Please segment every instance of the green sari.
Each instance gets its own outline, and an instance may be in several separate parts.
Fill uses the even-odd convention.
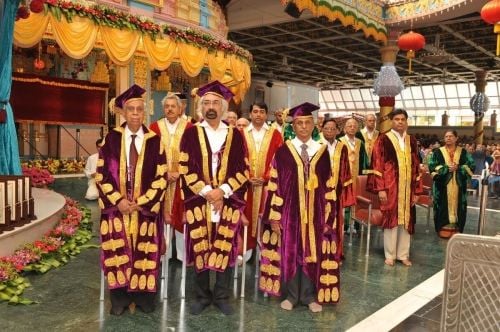
[[[457,227],[460,232],[463,232],[466,219],[467,209],[467,183],[470,181],[475,165],[471,155],[463,148],[457,147],[454,153],[450,155],[445,146],[440,148],[434,149],[429,159],[429,170],[433,178],[433,194],[434,216],[435,229],[438,233],[445,225],[449,228]],[[453,161],[459,166],[455,172],[450,172],[447,165]]]

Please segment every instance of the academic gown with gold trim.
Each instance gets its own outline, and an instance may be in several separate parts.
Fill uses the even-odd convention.
[[[387,195],[387,204],[380,206],[383,216],[382,227],[388,230],[402,224],[410,234],[414,234],[415,215],[416,211],[415,206],[411,204],[417,188],[417,177],[419,173],[419,160],[417,146],[417,142],[414,136],[406,135],[405,140],[405,151],[401,150],[398,139],[392,131],[385,134],[380,134],[375,144],[372,155],[372,170],[368,177],[367,188],[376,193],[382,191],[386,191]]]
[[[186,236],[186,258],[188,264],[193,263],[197,272],[201,272],[207,269],[222,272],[234,265],[237,254],[237,232],[239,231],[241,214],[246,206],[245,198],[247,190],[249,174],[244,140],[241,133],[236,129],[229,126],[226,139],[222,146],[216,175],[212,173],[212,153],[205,130],[202,126],[196,125],[187,129],[182,138],[179,158],[183,198],[186,216],[188,236]],[[223,209],[219,223],[211,222],[210,204],[199,193],[207,185],[217,188],[223,184],[228,184],[233,192],[232,196],[223,199]]]
[[[167,167],[167,172],[179,172],[179,161],[180,141],[185,130],[193,126],[187,119],[180,118],[174,134],[171,136],[165,123],[165,119],[163,118],[158,121],[151,124],[150,129],[160,136],[165,148],[168,168]],[[167,183],[167,185],[163,208],[167,210],[171,217],[171,224],[178,232],[183,233],[183,227],[182,220],[184,211],[181,196],[180,180],[178,180],[174,183]]]
[[[463,232],[467,213],[467,183],[470,181],[475,165],[471,155],[463,148],[457,147],[452,158],[444,146],[433,150],[429,160],[429,170],[433,178],[433,192],[434,220],[436,232],[440,232],[441,228],[449,224],[456,224],[460,232]],[[459,166],[457,171],[450,173],[447,165],[453,161]]]
[[[275,153],[279,147],[284,143],[280,132],[276,129],[271,128],[265,133],[259,152],[257,152],[254,140],[252,134],[246,130],[244,132],[245,139],[248,150],[248,155],[250,170],[250,178],[254,177],[263,178],[265,182],[263,186],[253,186],[249,183],[247,199],[247,204],[244,212],[249,222],[249,228],[247,245],[247,249],[254,249],[256,245],[258,218],[263,211],[264,205],[264,200],[266,196],[265,190],[265,186],[270,177],[269,173],[271,168],[270,164]]]
[[[344,208],[355,205],[356,201],[353,188],[353,183],[348,156],[348,149],[343,142],[338,141],[331,157],[332,165],[332,171],[333,181],[337,199],[336,201],[337,221],[340,225],[344,225],[344,213],[342,213]],[[343,253],[343,227],[338,227],[339,251],[339,256],[342,257]]]
[[[337,197],[334,187],[330,158],[326,145],[322,145],[318,152],[311,158],[307,180],[304,174],[304,165],[299,154],[293,146],[288,140],[276,153],[272,163],[271,176],[267,188],[268,194],[263,216],[262,253],[260,269],[259,289],[271,295],[280,296],[281,281],[285,283],[292,279],[300,268],[315,286],[318,303],[336,303],[339,299],[339,229],[339,223],[336,217],[342,211],[338,211]],[[280,235],[272,231],[270,220],[280,220],[282,230]]]
[[[95,177],[100,197],[98,201],[101,209],[100,233],[101,239],[101,264],[110,289],[127,287],[129,291],[155,292],[157,287],[158,273],[160,265],[160,248],[163,235],[163,224],[160,217],[160,211],[166,185],[164,176],[166,169],[166,161],[164,149],[159,137],[143,125],[144,135],[144,141],[138,157],[134,182],[134,193],[133,198],[142,209],[123,216],[116,206],[123,198],[127,198],[127,169],[125,133],[125,125],[114,129],[108,133],[99,152],[96,177]]]

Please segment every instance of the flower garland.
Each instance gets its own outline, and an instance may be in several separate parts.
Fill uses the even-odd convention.
[[[66,263],[74,256],[75,256],[84,248],[99,247],[96,245],[85,245],[92,237],[92,223],[90,219],[90,211],[87,207],[82,207],[75,201],[67,197],[66,200],[65,210],[61,219],[54,229],[48,232],[42,239],[26,245],[15,251],[12,255],[0,257],[0,301],[8,301],[9,304],[31,304],[37,302],[21,297],[24,290],[31,285],[22,274],[30,271],[38,273],[45,273]]]
[[[32,0],[29,6],[33,12],[39,12],[44,11],[45,15],[50,11],[55,18],[59,21],[63,15],[67,21],[71,22],[73,17],[77,16],[91,19],[95,24],[118,29],[127,29],[139,31],[144,34],[149,35],[153,40],[162,33],[177,41],[181,41],[187,43],[206,48],[211,52],[222,51],[230,54],[234,54],[250,63],[254,62],[250,52],[240,47],[235,43],[231,41],[218,39],[209,34],[203,32],[192,28],[180,28],[167,24],[159,24],[144,16],[134,15],[120,11],[116,9],[82,0],[75,1],[65,0]],[[16,19],[25,18],[29,17],[29,10],[27,4],[23,4],[19,7]]]

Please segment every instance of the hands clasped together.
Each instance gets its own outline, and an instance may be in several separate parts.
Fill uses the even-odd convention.
[[[128,200],[128,199],[123,198],[118,204],[118,208],[120,212],[124,215],[126,214],[130,214],[136,211],[141,211],[142,208],[136,203],[138,202]]]

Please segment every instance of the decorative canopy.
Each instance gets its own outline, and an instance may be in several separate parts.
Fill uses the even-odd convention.
[[[90,3],[84,4],[61,0],[57,2],[45,3],[48,10],[38,13],[33,12],[26,18],[16,22],[14,32],[14,44],[25,48],[34,46],[43,38],[54,39],[64,52],[73,59],[83,59],[95,48],[102,48],[114,63],[121,66],[128,65],[135,55],[141,55],[146,57],[151,67],[160,70],[166,69],[174,62],[179,62],[187,75],[195,78],[206,66],[210,71],[211,79],[219,80],[231,86],[237,103],[241,100],[250,86],[252,57],[250,53],[232,42],[215,38],[211,35],[191,28],[181,29],[167,24],[161,25],[141,16],[136,16],[99,5]]]

